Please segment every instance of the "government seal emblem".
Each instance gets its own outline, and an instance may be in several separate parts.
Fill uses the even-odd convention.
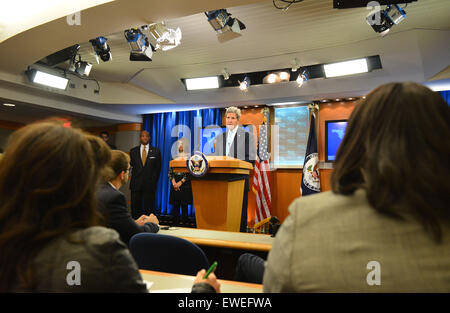
[[[190,174],[194,176],[195,177],[201,177],[205,175],[208,169],[208,162],[204,154],[199,151],[197,151],[186,161],[187,165],[187,169],[189,170]]]
[[[310,189],[315,191],[320,192],[320,181],[319,177],[318,158],[318,153],[311,153],[306,158],[304,163],[303,180],[304,185]]]

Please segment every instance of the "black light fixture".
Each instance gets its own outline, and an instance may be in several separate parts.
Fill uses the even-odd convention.
[[[241,30],[243,30],[247,27],[243,23],[236,18],[232,18],[230,13],[228,13],[226,9],[221,9],[204,12],[208,19],[208,21],[215,31],[216,31],[218,40],[222,43],[241,36]]]
[[[385,36],[390,30],[393,26],[398,24],[406,18],[406,13],[403,8],[401,8],[397,3],[392,5],[388,5],[386,9],[382,10],[375,11],[370,13],[366,18],[367,23],[372,27],[374,31],[378,33],[382,36]]]
[[[106,62],[112,59],[112,54],[111,54],[109,45],[107,43],[107,38],[101,36],[94,39],[91,39],[90,42],[92,45],[97,62],[98,64],[99,62],[99,58],[104,62]]]
[[[152,61],[152,56],[155,49],[151,44],[148,39],[146,35],[139,29],[135,28],[132,28],[124,31],[124,35],[131,48],[130,55],[130,61]]]

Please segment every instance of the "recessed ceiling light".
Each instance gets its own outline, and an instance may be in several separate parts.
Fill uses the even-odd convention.
[[[276,82],[278,77],[277,76],[276,74],[272,73],[268,75],[267,77],[267,81],[270,85],[271,84]]]
[[[4,106],[13,107],[17,106],[16,105],[11,103],[3,103]]]
[[[334,77],[350,75],[355,74],[368,72],[368,66],[366,57],[361,59],[359,59],[341,62],[328,64],[323,65],[324,70],[326,78]]]
[[[191,90],[210,89],[219,88],[219,83],[218,78],[217,76],[213,76],[211,77],[190,78],[185,80],[186,88],[187,90]]]
[[[33,69],[29,70],[26,71],[26,72],[30,80],[34,83],[44,85],[46,86],[64,90],[66,89],[69,81],[68,79],[60,76],[54,75],[37,70]]]
[[[279,77],[281,81],[289,81],[290,76],[288,72],[283,71],[279,73]]]

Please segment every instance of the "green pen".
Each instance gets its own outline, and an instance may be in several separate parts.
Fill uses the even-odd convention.
[[[215,271],[216,268],[218,264],[216,260],[214,263],[213,261],[213,263],[207,271],[203,278],[203,279],[207,279],[210,274]]]

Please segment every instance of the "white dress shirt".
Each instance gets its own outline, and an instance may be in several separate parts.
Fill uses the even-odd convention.
[[[226,148],[226,156],[229,156],[230,151],[231,147],[232,144],[237,132],[238,126],[238,125],[232,130],[227,131]]]
[[[145,145],[141,144],[140,147],[140,155],[142,159],[142,153],[144,148],[145,148],[147,157],[148,157],[149,148],[149,144]]]

